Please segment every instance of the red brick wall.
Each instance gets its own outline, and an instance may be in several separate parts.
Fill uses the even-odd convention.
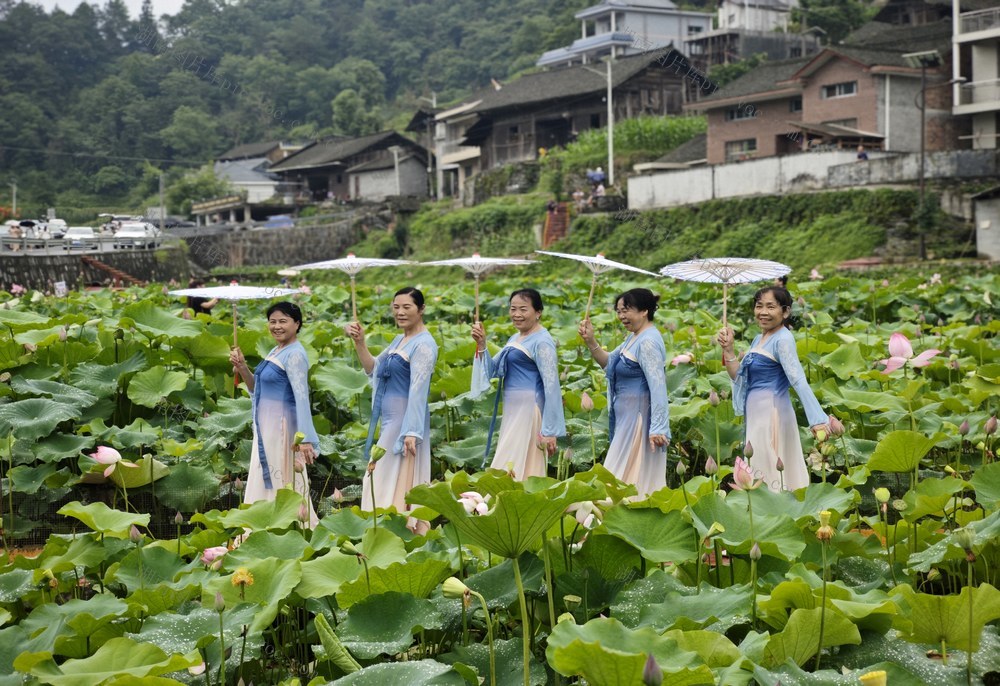
[[[810,76],[804,87],[803,96],[803,120],[810,123],[818,123],[848,119],[857,119],[857,127],[862,130],[876,132],[880,130],[878,119],[878,99],[877,82],[860,64],[840,58],[833,58]],[[833,98],[821,98],[822,86],[851,81],[857,81],[857,91],[855,95]]]
[[[791,113],[790,108],[791,98],[755,103],[749,98],[741,104],[743,112],[750,108],[755,112],[755,118],[730,121],[726,121],[726,111],[730,108],[722,108],[708,112],[708,137],[707,160],[709,164],[724,164],[726,142],[755,138],[757,142],[757,151],[753,158],[773,156],[779,153],[777,140],[780,136],[786,145],[793,144],[785,135],[798,131],[787,121],[801,121],[801,112]]]

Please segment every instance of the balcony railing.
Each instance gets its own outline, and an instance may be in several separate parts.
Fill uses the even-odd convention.
[[[1000,106],[1000,79],[986,80],[967,83],[961,85],[960,92],[959,105],[989,104],[994,103]]]
[[[969,33],[993,29],[1000,28],[1000,7],[983,10],[963,13],[960,15],[960,33]]]

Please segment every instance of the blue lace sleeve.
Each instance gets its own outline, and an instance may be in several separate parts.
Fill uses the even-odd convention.
[[[790,384],[795,390],[804,408],[809,426],[823,424],[828,421],[828,417],[821,407],[809,385],[797,354],[794,338],[790,334],[777,340],[774,350],[777,360],[781,365]]]
[[[394,453],[403,453],[403,439],[408,436],[416,437],[420,441],[428,440],[429,436],[424,435],[425,420],[428,410],[429,387],[437,357],[437,346],[428,335],[428,341],[421,341],[416,344],[410,357],[410,381],[408,398],[399,436],[394,447]]]
[[[319,440],[313,424],[309,394],[308,379],[308,360],[303,349],[292,350],[284,362],[284,368],[293,392],[295,401],[296,423],[295,431],[305,434],[304,443],[311,443],[319,454]]]
[[[559,377],[557,352],[554,343],[550,340],[539,343],[534,352],[534,360],[542,381],[544,393],[544,402],[541,432],[542,436],[564,436],[566,432],[562,398]]]
[[[491,380],[495,371],[492,357],[487,346],[485,351],[476,355],[473,362],[470,393],[477,399],[492,389]]]
[[[671,439],[669,423],[669,410],[665,374],[666,357],[662,339],[657,340],[651,337],[646,337],[638,342],[638,353],[637,358],[645,376],[650,392],[650,406],[649,435],[662,434]],[[659,332],[654,330],[655,336],[660,337]]]

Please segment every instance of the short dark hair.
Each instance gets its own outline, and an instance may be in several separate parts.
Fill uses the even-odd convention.
[[[535,311],[542,311],[544,307],[542,298],[540,294],[536,289],[530,288],[522,288],[512,292],[509,301],[511,303],[514,297],[519,296],[530,301],[532,306]]]
[[[646,311],[648,320],[652,321],[655,313],[658,307],[658,301],[660,296],[645,288],[634,288],[619,294],[615,299],[614,304],[616,308],[620,301],[627,308],[633,308],[639,311]]]
[[[424,296],[420,290],[412,286],[408,286],[400,289],[394,294],[393,298],[402,295],[410,295],[417,307],[422,310],[424,307]]]
[[[277,311],[282,313],[291,318],[298,324],[297,332],[301,330],[303,320],[303,316],[301,310],[296,304],[286,301],[280,301],[271,305],[266,312],[266,317],[269,319],[272,314]]]
[[[755,306],[762,298],[766,293],[771,293],[783,311],[787,309],[787,313],[783,317],[783,325],[789,326],[791,318],[792,297],[786,288],[779,286],[772,285],[763,287],[756,292],[753,297],[753,302]]]

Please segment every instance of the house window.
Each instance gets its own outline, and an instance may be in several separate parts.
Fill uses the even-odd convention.
[[[746,159],[753,156],[757,150],[757,142],[755,138],[748,139],[733,141],[729,141],[725,143],[725,156],[726,162],[732,162]]]
[[[794,113],[802,112],[803,108],[802,99],[801,97],[792,98],[789,102],[789,112]]]
[[[601,128],[601,123],[600,114],[596,113],[590,115],[590,128],[592,129]]]
[[[336,183],[338,184],[342,184],[343,182],[342,175],[340,174],[337,175]]]
[[[703,30],[702,26],[689,25],[687,28],[687,32],[688,36],[700,34]]]
[[[741,104],[740,106],[727,109],[725,113],[725,121],[735,121],[752,119],[756,117],[759,112],[754,105],[747,104]]]
[[[821,87],[821,98],[825,99],[852,96],[857,93],[857,81],[852,81],[826,85]]]
[[[513,125],[509,127],[509,136],[512,138],[517,138],[520,134],[520,130],[519,125]]]
[[[857,118],[849,118],[845,119],[822,121],[823,124],[840,126],[855,129],[857,128]]]

